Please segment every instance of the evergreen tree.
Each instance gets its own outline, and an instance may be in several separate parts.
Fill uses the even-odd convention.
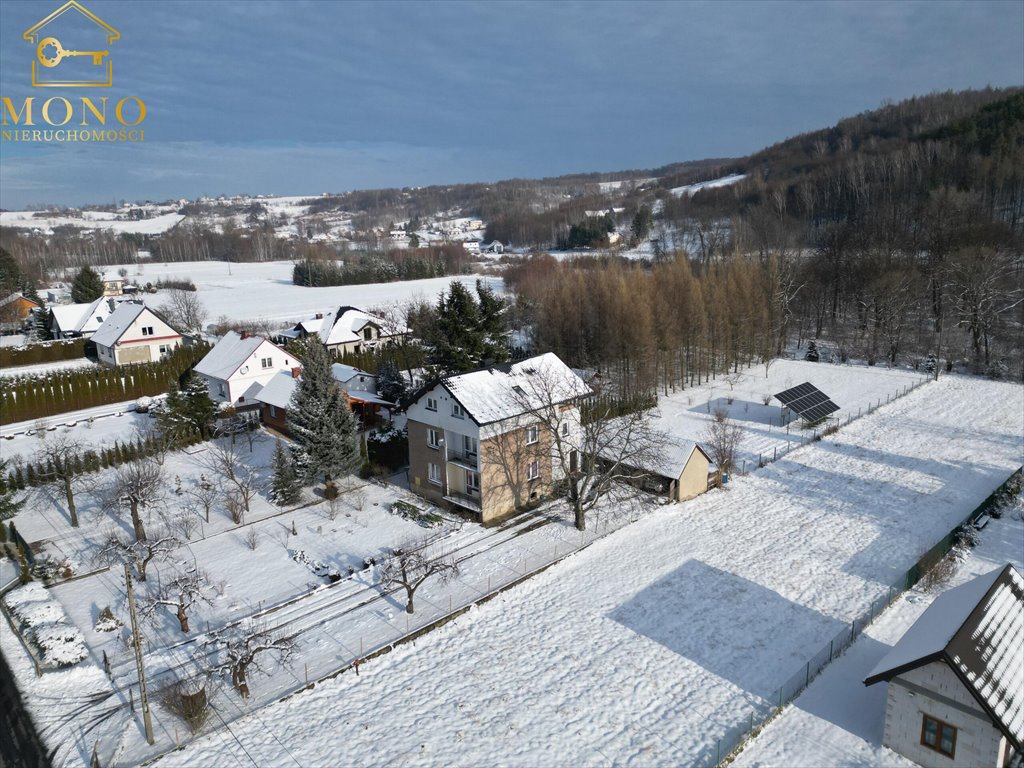
[[[407,386],[405,378],[395,362],[391,358],[383,361],[377,371],[377,393],[384,399],[398,404],[407,393]]]
[[[631,231],[634,243],[639,243],[646,239],[650,231],[653,220],[652,211],[647,205],[642,205],[634,216],[631,226]]]
[[[273,459],[273,478],[270,498],[277,504],[283,506],[297,503],[301,497],[301,489],[292,458],[285,450],[281,441],[277,441]]]
[[[71,295],[73,303],[89,303],[103,296],[103,282],[101,276],[87,264],[79,270],[72,283],[71,290]]]
[[[470,292],[462,283],[453,281],[447,294],[441,293],[437,307],[436,337],[433,341],[431,363],[443,373],[458,373],[478,367],[482,358],[484,344],[479,306]]]
[[[6,468],[9,460],[3,459],[0,462],[0,521],[14,516],[25,501],[17,496],[17,485],[13,480],[13,474],[8,475]]]
[[[476,286],[479,307],[482,338],[482,350],[480,364],[484,364],[488,361],[501,362],[508,360],[509,356],[506,322],[506,316],[507,302],[497,295],[491,287],[478,280]]]
[[[288,409],[287,424],[297,443],[292,450],[298,476],[305,482],[314,482],[322,476],[328,479],[352,473],[359,467],[360,460],[355,420],[340,389],[334,380],[331,371],[331,360],[325,348],[319,344],[311,344],[307,347],[302,374],[295,389]]]
[[[813,362],[818,362],[820,357],[815,341],[810,341],[805,355],[805,360]]]
[[[18,291],[24,282],[24,278],[16,261],[10,253],[0,246],[0,296],[5,297]]]

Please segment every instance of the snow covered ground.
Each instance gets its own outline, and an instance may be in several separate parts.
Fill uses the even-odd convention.
[[[732,488],[659,510],[419,640],[363,665],[360,676],[346,674],[246,717],[162,759],[164,765],[244,764],[246,754],[259,756],[260,764],[461,765],[706,765],[714,761],[716,739],[769,703],[776,689],[841,628],[881,596],[919,556],[961,520],[1022,463],[1024,397],[1020,386],[947,376],[732,484]]]
[[[1011,563],[1024,571],[1024,499],[1018,496],[1016,517],[1009,514],[988,524],[981,533],[981,542],[959,566],[949,581],[929,589],[920,585],[900,598],[873,623],[842,657],[829,667],[740,753],[734,765],[755,768],[809,766],[826,768],[842,766],[912,768],[915,764],[881,745],[884,723],[886,684],[864,687],[863,680],[939,594],[970,579]]]
[[[50,233],[57,226],[69,226],[92,230],[105,230],[118,234],[128,233],[145,234],[160,234],[172,228],[182,221],[185,217],[175,213],[168,213],[141,220],[118,219],[115,213],[88,211],[82,212],[81,218],[55,215],[37,216],[35,211],[0,211],[0,226],[40,229]]]
[[[292,283],[293,262],[230,263],[226,262],[171,262],[167,263],[146,263],[126,265],[129,271],[128,279],[143,283],[164,279],[192,280],[198,288],[197,295],[207,309],[211,322],[222,316],[237,320],[264,320],[283,323],[303,319],[328,308],[346,305],[367,309],[392,306],[421,298],[431,302],[455,280],[472,287],[479,278],[499,292],[503,290],[503,282],[500,278],[476,276],[458,276],[376,284],[315,288],[297,286]],[[144,295],[147,305],[158,307],[167,301],[162,292]],[[116,272],[120,265],[108,265],[101,268],[105,272]]]
[[[97,364],[85,357],[78,359],[66,360],[22,366],[12,366],[0,368],[0,377],[5,377],[29,374],[42,374],[55,372],[67,369],[80,368],[92,366]]]
[[[746,178],[746,174],[731,174],[731,175],[716,179],[683,186],[671,189],[671,194],[677,197],[686,196],[691,197],[701,190],[729,186],[737,183]]]

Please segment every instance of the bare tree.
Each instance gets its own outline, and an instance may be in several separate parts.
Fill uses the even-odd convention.
[[[659,463],[666,441],[665,436],[654,428],[651,411],[633,408],[624,413],[612,402],[597,398],[581,406],[577,405],[581,397],[591,394],[591,389],[580,380],[568,381],[564,371],[553,368],[537,369],[524,379],[517,392],[520,407],[539,422],[549,437],[553,480],[562,486],[573,509],[576,529],[583,531],[586,526],[586,514],[602,497],[611,494],[623,501],[635,497],[632,486],[644,480]]]
[[[259,473],[259,468],[243,463],[234,444],[221,440],[213,443],[209,453],[208,466],[221,475],[224,483],[227,487],[227,496],[235,499],[245,512],[249,512],[251,502],[262,488],[264,484]]]
[[[197,504],[203,511],[206,523],[210,523],[210,512],[213,506],[219,498],[220,493],[214,484],[203,474],[201,474],[198,484],[186,492]]]
[[[154,560],[163,558],[181,545],[178,539],[162,529],[152,537],[134,541],[116,531],[110,531],[96,557],[101,563],[127,563],[135,567],[139,582],[145,582],[147,577],[147,567]]]
[[[32,460],[38,466],[43,467],[45,473],[42,478],[45,483],[59,489],[65,499],[72,528],[79,526],[75,498],[77,492],[83,479],[82,454],[85,446],[81,442],[70,438],[65,434],[42,442],[41,446],[36,452]]]
[[[447,583],[459,574],[459,565],[450,555],[434,551],[429,543],[421,542],[411,544],[394,551],[391,557],[382,564],[380,575],[382,585],[387,589],[401,587],[405,589],[407,598],[406,613],[414,613],[414,595],[419,586],[430,577],[435,576],[443,583]]]
[[[155,596],[143,602],[140,612],[143,618],[152,618],[159,607],[165,606],[173,610],[183,633],[189,633],[189,615],[194,607],[200,603],[210,604],[211,601],[207,594],[209,587],[209,576],[196,567],[184,571],[176,572],[169,581],[163,583]]]
[[[116,470],[105,492],[107,506],[115,511],[127,508],[130,514],[136,540],[143,542],[146,538],[146,531],[141,516],[141,509],[151,508],[161,503],[164,499],[165,476],[162,467],[154,461],[147,459],[126,463]]]
[[[730,420],[726,409],[720,408],[714,411],[712,422],[702,435],[702,441],[706,446],[717,467],[716,476],[717,485],[721,486],[724,474],[732,471],[735,464],[738,449],[743,439],[743,431],[741,427]]]
[[[167,303],[161,306],[160,311],[177,330],[193,335],[200,335],[208,317],[208,312],[196,292],[179,289],[171,289],[167,295]]]
[[[287,663],[294,649],[294,643],[291,638],[273,635],[266,627],[252,619],[241,624],[211,633],[211,641],[220,651],[214,664],[208,671],[212,674],[224,675],[230,673],[232,685],[239,693],[244,700],[249,697],[248,676],[250,670],[264,671],[260,661],[267,656],[275,657],[282,665]]]

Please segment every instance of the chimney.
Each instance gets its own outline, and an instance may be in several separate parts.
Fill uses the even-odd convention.
[[[291,378],[296,379],[301,375],[301,367],[291,367]]]
[[[250,333],[246,330],[242,330],[241,332],[240,330],[240,339],[246,339],[250,337]]]
[[[315,318],[316,319],[323,319],[323,313],[316,313]]]

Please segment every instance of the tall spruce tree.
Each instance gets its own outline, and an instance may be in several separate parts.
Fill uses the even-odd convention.
[[[491,287],[478,280],[476,284],[476,288],[479,305],[480,321],[480,328],[482,337],[481,364],[485,364],[489,361],[498,362],[504,362],[509,358],[508,339],[505,316],[507,305],[506,301],[497,295]]]
[[[453,281],[447,294],[443,293],[439,298],[437,308],[436,337],[433,341],[431,363],[444,373],[457,373],[478,367],[482,358],[483,348],[483,338],[479,306],[470,291],[460,282]]]
[[[74,303],[89,303],[103,296],[103,282],[101,276],[91,267],[86,265],[79,270],[74,279],[71,286],[71,298]]]
[[[377,392],[383,399],[397,403],[406,395],[407,391],[406,381],[397,364],[391,358],[382,362],[377,371]]]
[[[323,345],[314,343],[307,345],[302,374],[294,391],[288,408],[287,425],[296,442],[292,450],[297,473],[304,482],[315,482],[321,477],[329,479],[352,473],[358,469],[360,461],[356,424],[345,397],[333,378],[331,371],[331,360]]]
[[[216,406],[210,398],[207,386],[201,377],[191,370],[185,375],[182,388],[175,382],[170,385],[165,405],[158,418],[158,425],[165,440],[169,440],[173,443],[180,443],[198,433],[204,440],[210,438],[217,413]]]
[[[12,517],[16,514],[24,502],[17,492],[18,490],[14,475],[8,475],[8,460],[4,459],[0,461],[0,521]]]

